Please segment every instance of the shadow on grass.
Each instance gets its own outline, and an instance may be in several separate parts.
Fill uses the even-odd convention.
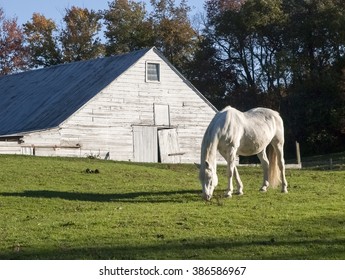
[[[188,190],[171,191],[161,192],[133,192],[129,193],[109,194],[90,193],[72,192],[55,191],[47,190],[27,190],[29,191],[17,192],[8,192],[0,193],[0,196],[9,197],[22,197],[39,198],[56,199],[54,198],[76,201],[101,202],[126,202],[130,203],[145,202],[155,203],[172,202],[183,202],[186,200],[182,196],[188,195],[188,199],[190,199],[190,196],[195,196],[196,199],[200,199],[200,191]]]
[[[53,249],[47,249],[23,248],[20,250],[9,252],[0,252],[0,259],[37,259],[35,260],[52,259],[74,260],[78,259],[88,260],[111,259],[135,260],[156,259],[194,260],[201,259],[248,259],[263,260],[267,259],[276,260],[295,260],[300,259],[314,260],[321,259],[325,260],[330,259],[345,259],[345,239],[340,239],[324,240],[318,239],[274,241],[268,237],[255,237],[255,240],[241,241],[236,241],[221,239],[186,239],[169,241],[161,240],[155,245],[108,245],[78,248],[70,248],[66,247]]]

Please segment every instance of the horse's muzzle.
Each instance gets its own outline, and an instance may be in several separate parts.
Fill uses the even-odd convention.
[[[211,200],[212,197],[213,196],[205,193],[203,193],[202,196],[204,200],[209,201]]]

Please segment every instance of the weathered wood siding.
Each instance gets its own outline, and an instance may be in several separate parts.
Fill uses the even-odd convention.
[[[20,145],[19,146],[17,142],[12,142],[0,141],[0,154],[22,154],[22,149]]]
[[[156,121],[167,122],[169,117],[170,126],[176,129],[178,140],[181,162],[188,163],[199,162],[200,156],[200,149],[203,135],[209,123],[215,114],[215,110],[186,82],[163,60],[152,50],[144,55],[141,59],[104,89],[97,95],[65,121],[58,128],[45,131],[35,132],[27,134],[23,138],[25,146],[35,145],[35,155],[87,156],[91,155],[116,160],[135,161],[134,153],[133,126],[157,126]],[[160,82],[145,82],[146,62],[160,63]],[[164,107],[169,109],[168,116],[164,111]]]

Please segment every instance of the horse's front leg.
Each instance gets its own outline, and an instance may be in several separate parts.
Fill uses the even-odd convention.
[[[227,190],[225,192],[225,197],[232,197],[233,189],[233,180],[232,180],[234,172],[234,167],[232,162],[228,162],[227,168],[228,178]]]
[[[237,193],[235,194],[239,195],[243,195],[243,184],[241,180],[236,166],[234,168],[234,173],[237,184]]]
[[[227,161],[227,165],[228,181],[228,185],[225,194],[226,197],[232,197],[233,189],[233,176],[237,171],[235,164],[235,162],[236,152],[233,148],[229,155]]]

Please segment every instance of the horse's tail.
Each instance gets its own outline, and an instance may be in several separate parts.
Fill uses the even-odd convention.
[[[269,185],[274,188],[280,185],[281,183],[281,172],[278,165],[277,154],[275,150],[272,145],[269,145],[267,148],[267,153],[269,161],[269,174],[268,178],[269,182]]]

